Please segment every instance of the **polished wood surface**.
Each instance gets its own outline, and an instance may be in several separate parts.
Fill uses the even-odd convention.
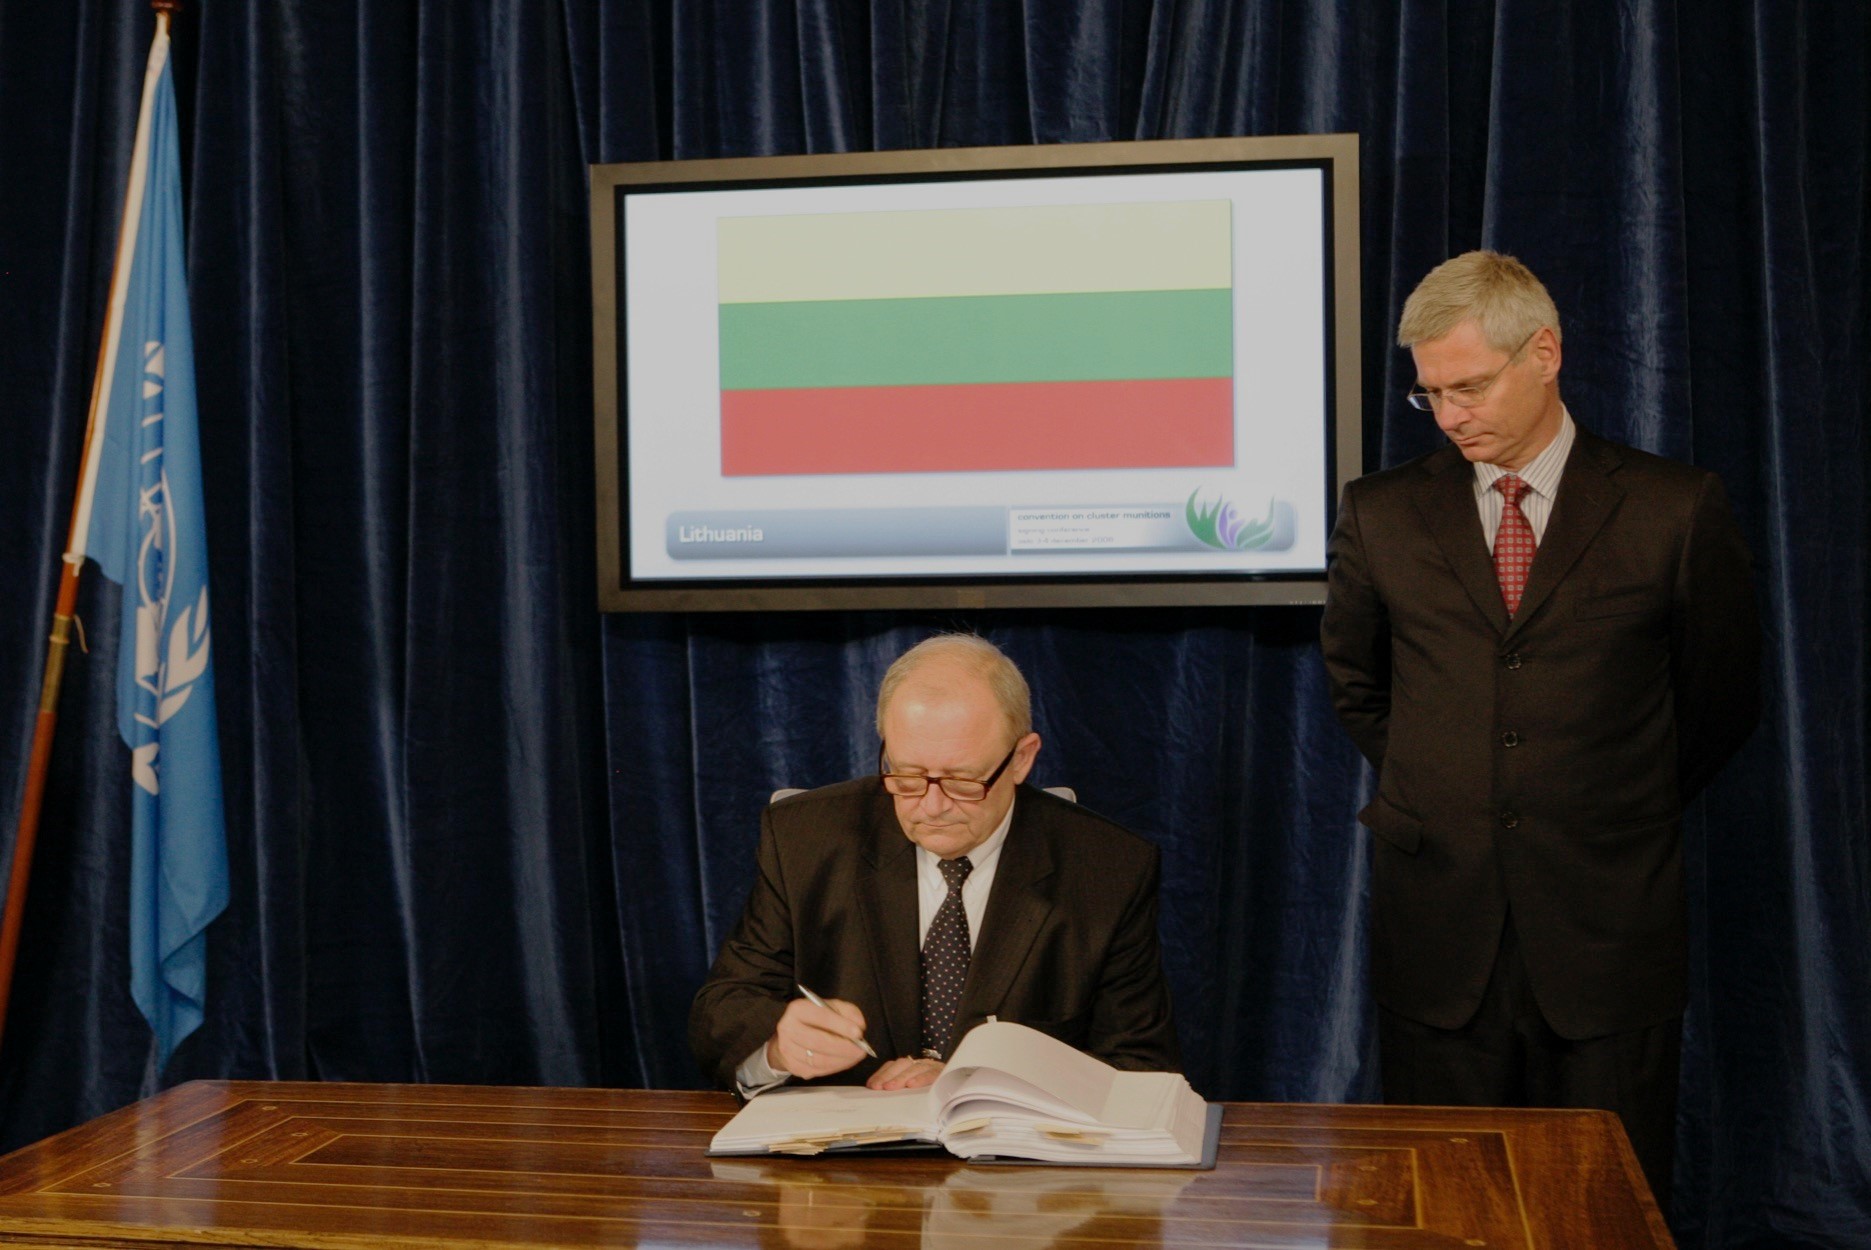
[[[196,1081],[0,1158],[0,1243],[10,1246],[508,1247],[629,1245],[757,1247],[1124,1247],[1615,1248],[1672,1246],[1616,1119],[1603,1112],[1230,1104],[1214,1172],[971,1165],[947,1155],[705,1158],[707,1140],[734,1111],[728,1095],[685,1092]]]

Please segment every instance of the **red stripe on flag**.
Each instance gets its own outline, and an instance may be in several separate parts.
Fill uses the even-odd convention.
[[[1233,466],[1234,460],[1232,378],[783,389],[723,391],[721,395],[722,471],[725,476]]]

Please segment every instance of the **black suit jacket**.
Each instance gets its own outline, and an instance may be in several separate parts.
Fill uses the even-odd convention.
[[[771,1035],[797,981],[825,996],[850,1000],[864,1011],[868,1040],[883,1060],[916,1053],[920,1043],[920,972],[915,852],[875,776],[784,798],[763,812],[756,879],[744,911],[692,1005],[690,1043],[701,1065],[717,1083],[732,1088],[735,1068]],[[1121,1068],[1176,1070],[1179,1059],[1157,936],[1159,857],[1154,847],[1113,823],[1039,789],[1019,788],[959,1009],[956,1037],[990,1015],[1036,1028]],[[829,1081],[861,1084],[879,1064],[867,1059]]]
[[[1453,446],[1348,485],[1334,532],[1321,643],[1340,719],[1380,775],[1376,797],[1359,816],[1376,834],[1372,900],[1372,980],[1378,1002],[1407,1017],[1446,1029],[1463,1025],[1478,1007],[1510,904],[1537,1002],[1554,1029],[1572,1039],[1604,1035],[1680,1016],[1686,995],[1686,947],[1680,841],[1680,811],[1747,735],[1758,717],[1758,637],[1747,552],[1714,474],[1601,440],[1579,430],[1517,616],[1508,621],[1476,508],[1473,469]]]

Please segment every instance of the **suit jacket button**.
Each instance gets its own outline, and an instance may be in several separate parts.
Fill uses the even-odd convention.
[[[1520,819],[1517,813],[1510,809],[1503,809],[1500,814],[1499,819],[1502,827],[1511,830],[1517,828]]]
[[[1511,748],[1518,746],[1521,740],[1517,732],[1511,730],[1503,732],[1500,736],[1500,742],[1504,747]]]
[[[1522,665],[1522,659],[1518,652],[1511,652],[1502,658],[1505,667],[1511,670],[1518,670]]]

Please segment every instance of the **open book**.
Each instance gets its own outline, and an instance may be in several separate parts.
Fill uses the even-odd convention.
[[[801,1154],[902,1142],[934,1142],[962,1157],[992,1156],[1114,1166],[1203,1167],[1208,1108],[1179,1073],[1120,1071],[1038,1031],[1016,1024],[990,1020],[967,1033],[936,1083],[920,1089],[884,1091],[844,1086],[777,1089],[755,1097],[711,1140],[710,1154],[782,1153]]]

